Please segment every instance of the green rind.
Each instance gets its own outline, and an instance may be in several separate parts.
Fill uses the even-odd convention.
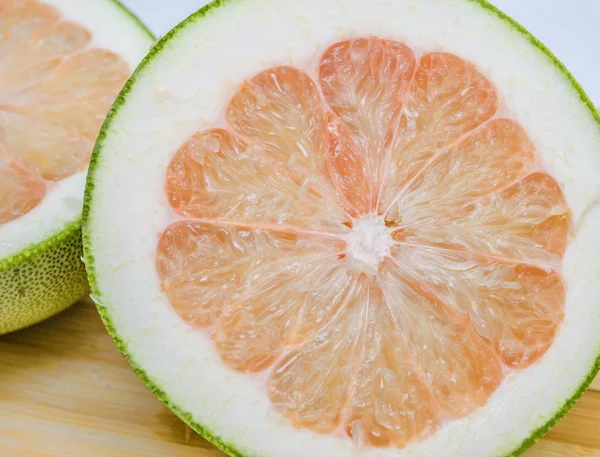
[[[154,395],[162,402],[182,420],[213,445],[224,452],[233,457],[253,457],[248,454],[243,454],[233,447],[223,442],[215,436],[202,425],[194,421],[192,415],[181,408],[170,400],[168,396],[147,374],[135,361],[127,349],[126,345],[118,335],[110,317],[101,303],[93,293],[91,296],[96,304],[99,314],[108,332],[125,358],[138,376],[146,386],[150,388]],[[86,255],[85,261],[88,262]],[[90,287],[94,290],[94,286]]]
[[[64,310],[85,296],[89,291],[86,271],[82,259],[81,216],[75,220],[67,223],[65,227],[57,231],[41,242],[30,245],[18,253],[0,260],[0,335],[8,333],[28,327],[51,317]],[[139,28],[153,42],[156,38],[145,25],[128,9],[118,0],[108,0],[130,19],[133,25]]]
[[[161,401],[188,425],[212,444],[232,457],[253,457],[247,453],[243,453],[235,447],[224,442],[204,426],[195,421],[190,413],[171,401],[169,397],[133,358],[124,341],[118,334],[106,307],[101,302],[102,296],[97,284],[90,235],[90,216],[95,186],[94,182],[95,172],[100,160],[102,144],[119,109],[123,105],[137,78],[170,41],[183,29],[205,16],[212,10],[240,0],[214,0],[183,21],[166,34],[150,51],[127,82],[114,104],[112,109],[103,126],[94,149],[87,178],[83,210],[83,238],[84,260],[86,264],[89,282],[92,292],[92,297],[96,303],[99,314],[111,336],[122,354],[139,377],[154,394]],[[486,0],[464,0],[475,3],[500,19],[522,35],[535,47],[542,52],[569,82],[578,94],[580,99],[587,107],[594,119],[600,124],[600,117],[593,104],[583,89],[566,67],[546,46],[529,32],[519,23]],[[497,457],[518,457],[543,437],[571,408],[589,387],[600,371],[600,348],[598,348],[598,355],[588,374],[576,391],[564,404],[548,422],[536,430],[515,449]]]
[[[65,309],[86,295],[88,291],[88,284],[84,265],[82,261],[82,243],[80,231],[81,220],[78,219],[59,233],[28,249],[0,263],[0,335],[21,329],[42,321]]]
[[[137,77],[174,36],[188,24],[206,15],[210,10],[238,0],[214,0],[183,21],[171,30],[159,40],[144,58],[122,89],[105,120],[95,144],[89,165],[84,198],[82,218],[83,257],[86,267],[91,292],[91,297],[95,303],[100,316],[108,332],[124,357],[141,380],[152,392],[157,398],[195,431],[216,447],[232,457],[254,457],[248,454],[243,454],[235,448],[223,442],[205,427],[194,420],[191,414],[171,401],[168,396],[132,357],[125,343],[118,335],[111,318],[106,309],[101,302],[101,295],[95,278],[94,265],[95,258],[90,248],[89,230],[88,226],[92,197],[95,188],[94,179],[94,174],[99,163],[99,159],[102,143],[120,107],[125,101],[127,95],[131,90]]]

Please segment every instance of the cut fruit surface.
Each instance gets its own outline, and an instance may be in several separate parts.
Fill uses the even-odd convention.
[[[0,202],[0,279],[4,289],[0,298],[0,333],[18,329],[48,317],[81,297],[86,291],[84,270],[75,246],[73,256],[60,268],[50,265],[57,260],[37,260],[38,268],[54,268],[56,277],[45,279],[35,288],[28,283],[36,278],[23,273],[24,261],[38,257],[56,243],[52,242],[36,253],[36,247],[53,237],[64,239],[62,232],[78,220],[82,197],[82,184],[96,138],[108,110],[151,40],[148,34],[118,3],[108,0],[97,2],[85,12],[81,2],[68,1],[6,0],[0,3]],[[120,31],[130,44],[116,45],[109,34],[118,35]],[[115,21],[115,29],[103,24],[103,20]],[[57,287],[71,291],[64,298]],[[47,303],[36,303],[46,293]]]
[[[90,46],[92,35],[86,28],[67,21],[50,5],[33,0],[7,0],[1,4],[2,28],[0,39],[3,43],[2,80],[0,84],[0,144],[8,155],[33,174],[47,181],[54,181],[66,178],[87,167],[92,148],[107,111],[130,73],[129,65],[114,52]],[[23,195],[4,194],[0,196],[10,206],[10,199],[33,199],[28,188],[23,187]],[[11,220],[21,216],[23,212],[15,212]]]
[[[318,85],[300,70],[283,66],[265,71],[244,84],[226,110],[234,132],[253,139],[250,146],[233,132],[214,130],[195,134],[172,160],[165,186],[174,210],[182,217],[197,217],[207,222],[175,222],[162,236],[157,249],[158,275],[175,311],[193,326],[208,327],[223,362],[237,371],[251,373],[269,370],[269,394],[275,406],[297,426],[321,433],[344,434],[367,446],[404,446],[415,439],[426,439],[448,420],[464,417],[486,403],[508,370],[525,369],[546,353],[562,320],[565,295],[559,269],[568,233],[569,209],[556,182],[542,171],[533,145],[517,121],[494,116],[498,98],[493,85],[459,57],[449,54],[425,54],[416,63],[412,50],[401,43],[372,37],[347,40],[331,46],[320,59]],[[393,187],[402,182],[387,212],[373,189]],[[408,165],[385,174],[395,156]],[[423,126],[423,132],[403,130],[402,126]],[[405,421],[424,415],[407,429]],[[300,151],[302,160],[291,162],[289,158]]]
[[[583,189],[571,179],[588,166],[600,170],[594,155],[600,142],[599,127],[581,97],[552,61],[547,61],[494,10],[474,2],[432,2],[415,9],[410,0],[399,0],[396,6],[377,0],[366,11],[359,1],[293,3],[257,0],[221,4],[192,18],[157,49],[132,84],[132,92],[108,124],[91,173],[84,234],[93,290],[109,329],[150,385],[192,426],[235,455],[340,456],[353,452],[369,456],[513,456],[541,434],[593,373],[599,345],[600,315],[592,302],[596,271],[591,253],[600,253],[600,241],[592,241],[593,225],[600,217],[595,205],[596,184]],[[286,31],[286,45],[231,47],[231,38],[243,36],[248,21],[264,25],[267,34],[280,30],[254,13],[273,9]],[[549,86],[567,102],[551,108],[520,87]],[[332,36],[301,20],[324,7]],[[438,19],[462,22],[441,53],[437,44],[446,34]],[[561,147],[578,137],[586,143],[576,158],[565,159]],[[200,78],[188,68],[167,72],[186,60],[208,69]],[[473,41],[500,50],[509,67],[501,65]],[[135,146],[134,130],[158,139],[156,145]],[[112,210],[132,227],[106,222]],[[551,393],[539,388],[550,376],[557,379]],[[210,45],[198,50],[192,43],[210,37]],[[157,84],[169,98],[151,98]],[[364,26],[350,19],[365,15]],[[220,80],[226,73],[235,84]]]

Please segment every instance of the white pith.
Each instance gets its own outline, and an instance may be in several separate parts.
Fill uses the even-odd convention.
[[[390,255],[393,242],[392,235],[392,231],[386,227],[384,218],[380,216],[365,216],[354,221],[352,230],[346,237],[347,251],[350,261],[350,267],[359,271],[363,271],[368,274],[372,273],[376,273],[381,262],[385,257]]]
[[[115,3],[110,0],[43,0],[42,2],[55,7],[66,20],[71,21],[89,30],[93,36],[89,47],[107,49],[117,54],[129,64],[132,72],[152,44],[152,40],[139,24]],[[83,201],[86,171],[81,172],[50,185],[46,197],[36,208],[19,218],[4,224],[0,224],[0,259],[11,256],[30,246],[34,245],[63,230],[65,226],[80,218]]]
[[[600,242],[595,232],[600,220],[600,210],[596,204],[600,191],[600,129],[564,75],[519,33],[474,2],[433,0],[373,0],[367,5],[361,0],[246,0],[221,7],[180,31],[140,75],[109,130],[93,177],[95,185],[89,235],[100,302],[134,360],[180,409],[187,412],[213,435],[247,456],[326,457],[352,455],[352,441],[297,429],[273,412],[262,382],[225,368],[207,335],[190,327],[171,310],[157,277],[155,255],[158,236],[172,220],[164,189],[165,172],[172,155],[194,132],[220,125],[223,109],[238,85],[247,78],[274,65],[289,64],[309,69],[314,77],[314,58],[332,43],[349,37],[374,35],[404,42],[417,51],[450,51],[474,63],[498,89],[507,114],[519,122],[535,144],[544,166],[562,186],[573,214],[574,234],[563,262],[562,273],[567,286],[566,317],[553,346],[539,363],[526,370],[509,375],[484,407],[462,420],[451,422],[430,439],[401,449],[362,449],[361,456],[442,457],[494,457],[508,454],[557,413],[588,373],[600,348],[600,310],[595,301],[600,291]]]

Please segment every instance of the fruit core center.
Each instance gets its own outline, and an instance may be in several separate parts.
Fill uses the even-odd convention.
[[[354,221],[353,228],[347,238],[347,254],[353,265],[356,269],[369,273],[375,273],[381,262],[385,257],[390,255],[390,251],[393,241],[390,230],[385,224],[383,217],[368,215],[360,218]]]

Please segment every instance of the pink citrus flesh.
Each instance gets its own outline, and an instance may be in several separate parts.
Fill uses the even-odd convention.
[[[87,168],[96,137],[108,110],[129,74],[128,65],[116,54],[93,46],[91,33],[83,27],[65,20],[55,8],[34,0],[3,0],[0,5],[0,147],[0,174],[2,181],[0,188],[0,224],[16,220],[35,208],[42,202],[47,191],[58,182]]]
[[[353,39],[334,44],[322,54],[316,71],[283,66],[271,68],[243,83],[226,108],[226,124],[196,134],[177,151],[168,167],[165,188],[175,219],[159,237],[156,268],[171,306],[185,322],[208,334],[225,365],[247,376],[261,376],[273,406],[296,427],[347,438],[367,447],[400,447],[428,438],[447,422],[467,416],[486,403],[508,373],[525,369],[539,361],[551,346],[564,316],[565,287],[559,270],[569,236],[570,212],[558,182],[543,170],[534,145],[517,121],[499,115],[501,100],[494,85],[469,62],[448,53],[415,54],[404,44],[372,37]]]

